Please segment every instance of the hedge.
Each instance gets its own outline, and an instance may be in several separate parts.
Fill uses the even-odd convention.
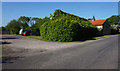
[[[97,32],[97,28],[90,25],[86,26],[84,24],[84,26],[80,23],[77,22],[79,21],[72,20],[58,19],[60,20],[56,20],[52,21],[52,20],[48,22],[46,22],[42,25],[40,29],[41,31],[40,30],[41,36],[41,38],[46,40],[55,41],[65,42],[74,41],[81,40],[81,39],[90,37],[94,36]]]
[[[67,13],[62,11],[58,9],[58,10],[55,11],[53,15],[50,16],[50,18],[53,18],[45,22],[44,23],[41,27],[40,25],[40,30],[41,38],[45,40],[56,41],[64,42],[73,41],[81,40],[87,38],[91,37],[96,35],[98,31],[96,27],[97,26],[95,26],[88,22],[88,20],[74,15],[72,14]]]

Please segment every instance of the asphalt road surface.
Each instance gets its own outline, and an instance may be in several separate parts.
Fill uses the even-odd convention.
[[[90,42],[78,45],[73,47],[65,48],[64,48],[57,50],[45,52],[38,54],[40,53],[33,55],[29,56],[22,59],[20,59],[16,61],[13,63],[4,63],[3,65],[3,69],[117,69],[118,67],[118,36],[113,36],[115,37],[104,38],[106,39],[99,40],[92,42]]]

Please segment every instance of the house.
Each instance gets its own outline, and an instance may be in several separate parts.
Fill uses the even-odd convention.
[[[96,26],[100,31],[99,34],[106,35],[111,34],[111,28],[109,23],[107,19],[95,20],[95,19],[94,15],[92,20],[89,20],[89,22]]]

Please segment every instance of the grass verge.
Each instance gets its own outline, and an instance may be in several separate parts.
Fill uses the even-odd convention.
[[[75,42],[86,42],[91,40],[95,40],[103,38],[115,36],[120,35],[120,34],[117,34],[113,35],[109,35],[99,36],[88,39],[81,41],[72,41]],[[42,39],[40,36],[26,36],[32,38],[39,40],[50,42],[54,42],[56,41],[51,41]],[[70,43],[68,42],[60,42],[63,43]],[[57,42],[58,42],[58,41],[57,40]]]
[[[115,36],[120,35],[118,34],[114,35],[107,35],[96,37],[94,37],[94,39],[98,39],[102,38]]]

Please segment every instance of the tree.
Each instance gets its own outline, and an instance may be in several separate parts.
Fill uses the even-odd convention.
[[[20,23],[16,20],[11,20],[7,25],[5,28],[6,28],[6,31],[7,29],[10,33],[11,34],[18,34],[20,29]]]
[[[1,28],[0,26],[0,31],[6,31],[6,28],[2,26]]]
[[[109,24],[110,22],[110,25],[117,25],[118,23],[118,16],[116,15],[114,15],[109,18],[108,19]],[[119,18],[119,20],[120,20],[120,19]]]
[[[32,18],[32,22],[34,22],[34,24],[28,27],[27,28],[27,29],[31,29],[34,33],[36,35],[40,35],[40,31],[39,27],[45,22],[49,20],[49,18],[48,17],[42,18],[44,19],[38,18],[34,18],[36,17]]]
[[[31,29],[34,33],[36,35],[40,35],[39,24],[40,23],[36,23],[32,25],[29,29]]]
[[[48,17],[46,17],[44,18],[39,21],[39,25],[41,25],[45,22],[49,21],[51,19]]]
[[[38,18],[34,17],[35,18],[32,18],[33,23],[34,21],[34,25],[36,23],[40,23],[38,22],[42,19],[40,18]]]
[[[92,18],[88,18],[88,20],[92,20]]]
[[[28,24],[24,27],[27,27],[27,25],[32,25],[30,24],[29,23],[31,19],[31,17],[20,16],[20,19],[19,17],[18,22],[25,24]]]
[[[29,26],[27,23],[23,23],[19,22],[19,27],[21,28],[25,28]]]

